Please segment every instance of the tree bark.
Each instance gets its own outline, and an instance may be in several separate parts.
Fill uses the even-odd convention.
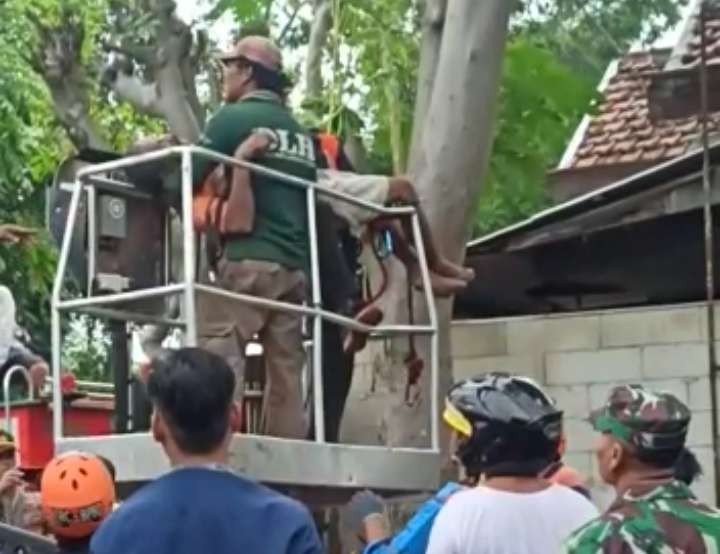
[[[426,131],[417,134],[410,170],[433,229],[439,249],[450,259],[460,261],[464,255],[464,246],[469,235],[466,223],[472,213],[486,169],[492,142],[496,100],[511,6],[506,0],[451,0],[448,5],[432,93],[423,127]],[[379,433],[381,442],[406,446],[428,446],[430,439],[430,375],[426,343],[418,341],[425,354],[426,365],[422,376],[420,401],[413,406],[407,406],[402,398],[407,375],[400,362],[407,347],[405,341],[396,340],[391,347],[391,370],[377,372],[374,378],[375,391],[384,397],[384,411]],[[440,380],[439,395],[444,395],[452,380],[450,344],[451,301],[438,302],[440,338]],[[389,321],[399,320],[406,312],[406,284],[400,272],[393,268],[393,275],[383,308]],[[374,401],[363,416],[357,413],[363,409],[356,404],[353,409],[359,417],[372,417],[370,412],[378,409],[378,401]],[[351,436],[352,441],[378,441],[376,428],[375,435]],[[416,295],[417,317],[425,316],[420,297]]]
[[[82,46],[84,38],[84,28],[81,21],[68,12],[63,12],[57,26],[49,27],[37,19],[32,19],[40,39],[40,44],[37,51],[32,54],[31,61],[34,69],[44,80],[52,97],[55,114],[73,142],[79,148],[90,147],[98,149],[108,149],[108,144],[90,115],[90,101],[88,91],[89,79],[82,62]]]
[[[421,41],[420,58],[412,134],[410,150],[410,164],[414,164],[413,153],[418,150],[415,147],[422,136],[435,80],[446,15],[448,0],[426,0]]]
[[[305,93],[306,99],[311,100],[321,98],[323,90],[322,65],[323,54],[332,22],[332,8],[330,0],[314,0],[314,14],[309,39],[305,69]]]
[[[172,133],[185,142],[195,142],[199,138],[203,111],[196,92],[195,77],[206,47],[206,36],[198,34],[195,41],[191,29],[176,16],[173,3],[161,0],[152,5],[152,15],[156,25],[156,39],[151,48],[134,45],[135,37],[127,37],[118,45],[109,45],[110,49],[124,56],[106,69],[104,78],[119,98],[129,103],[139,111],[166,120]],[[134,71],[134,65],[143,66],[150,81],[142,80]]]

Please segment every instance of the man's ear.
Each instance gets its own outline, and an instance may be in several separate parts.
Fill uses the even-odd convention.
[[[611,472],[615,473],[625,462],[625,458],[627,455],[626,449],[623,446],[619,441],[615,440],[611,446],[611,450],[609,464],[609,468]]]
[[[154,440],[160,444],[164,444],[167,438],[167,427],[165,422],[161,415],[157,409],[155,409],[152,414],[151,421],[151,432]]]

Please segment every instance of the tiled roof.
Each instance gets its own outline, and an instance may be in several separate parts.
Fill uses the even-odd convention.
[[[700,127],[696,118],[655,122],[650,119],[647,91],[652,73],[660,70],[651,53],[632,53],[621,60],[616,75],[610,79],[597,113],[592,119],[576,153],[572,166],[578,168],[629,163],[658,162],[684,154],[698,135]]]
[[[708,63],[720,63],[720,13],[716,7],[714,8],[708,8],[708,14],[706,24],[706,40]],[[686,47],[686,51],[681,58],[684,65],[688,66],[697,64],[700,60],[701,37],[700,36],[700,23],[696,14],[692,33],[693,35]]]
[[[700,127],[697,117],[670,120],[654,121],[650,118],[647,91],[653,74],[664,70],[665,57],[652,52],[638,52],[629,54],[620,60],[616,74],[611,78],[605,90],[597,113],[591,120],[570,165],[573,169],[629,163],[659,163],[686,153],[698,140]],[[720,63],[720,12],[714,9],[706,24],[708,59],[710,63]],[[690,38],[685,46],[679,45],[682,64],[688,66],[698,64],[700,54],[700,31],[699,22],[696,17]],[[711,130],[720,129],[720,113],[712,115]]]

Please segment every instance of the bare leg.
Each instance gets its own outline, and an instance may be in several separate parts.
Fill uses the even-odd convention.
[[[417,254],[407,241],[406,235],[402,230],[402,225],[398,222],[393,221],[387,223],[386,229],[392,234],[393,240],[393,252],[407,267],[414,285],[417,289],[422,287],[418,262]],[[458,278],[441,275],[431,269],[430,276],[430,284],[434,295],[440,297],[447,297],[452,295],[465,289],[467,285],[466,281]]]
[[[460,266],[446,259],[439,251],[433,237],[426,215],[419,204],[418,198],[411,182],[404,178],[394,176],[390,181],[388,196],[388,203],[400,203],[412,205],[416,207],[427,260],[430,270],[440,276],[470,282],[476,276],[472,268]],[[411,243],[412,232],[408,222],[403,221],[402,232],[406,242]]]

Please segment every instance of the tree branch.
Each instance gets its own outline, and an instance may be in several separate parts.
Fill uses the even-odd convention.
[[[294,23],[301,8],[303,4],[302,3],[298,3],[290,15],[288,20],[282,30],[277,39],[277,43],[282,43],[282,42],[286,35],[289,31]]]
[[[115,77],[111,84],[111,88],[118,98],[131,104],[135,109],[144,114],[163,118],[165,114],[160,109],[158,92],[156,83],[145,83],[141,79],[134,75],[128,74],[122,71],[118,71],[115,75]]]
[[[115,44],[105,41],[103,43],[103,47],[106,51],[118,53],[128,57],[140,64],[147,65],[151,65],[153,62],[153,55],[154,53],[152,48],[127,41],[123,41],[119,44]]]
[[[443,35],[447,8],[447,0],[427,0],[425,8],[423,23],[423,30],[421,42],[420,65],[418,72],[418,78],[411,145],[411,158],[408,164],[413,165],[414,161],[413,155],[418,151],[416,147],[421,139],[424,130],[424,126],[433,91]]]
[[[332,21],[332,10],[329,0],[315,0],[314,7],[314,14],[308,46],[305,73],[305,77],[306,99],[311,100],[321,97],[323,88],[322,70],[322,57]]]

